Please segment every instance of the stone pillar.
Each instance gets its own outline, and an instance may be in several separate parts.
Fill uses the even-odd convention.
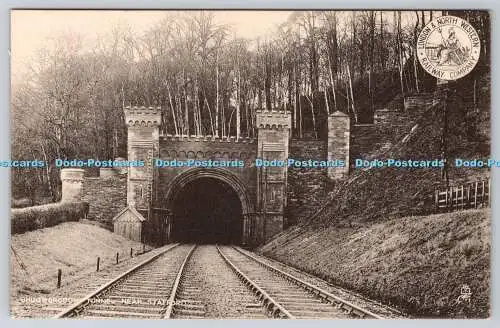
[[[256,116],[256,124],[258,128],[257,158],[269,161],[274,161],[279,165],[270,167],[257,167],[258,204],[261,215],[260,219],[262,223],[256,227],[258,232],[257,239],[262,243],[283,230],[284,212],[286,205],[287,194],[286,190],[287,184],[287,162],[288,156],[291,121],[291,117],[289,113],[285,111],[257,111]]]
[[[152,159],[159,157],[159,127],[161,123],[161,111],[160,107],[134,107],[125,107],[125,120],[128,126],[128,161],[144,161],[145,167],[129,167],[127,179],[127,204],[144,211],[148,210],[152,203],[155,178],[157,171],[153,166]]]
[[[347,177],[349,170],[349,163],[350,159],[349,155],[350,145],[350,119],[348,115],[339,111],[337,111],[329,115],[328,120],[328,160],[343,160],[345,165],[342,167],[328,167],[328,175],[330,179],[338,180]]]
[[[84,170],[75,168],[63,168],[60,173],[62,184],[62,193],[61,202],[78,202],[82,200],[82,191],[84,176]]]

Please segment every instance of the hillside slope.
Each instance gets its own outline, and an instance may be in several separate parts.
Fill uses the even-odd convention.
[[[331,198],[315,216],[304,224],[335,224],[339,226],[349,226],[364,222],[376,222],[390,218],[434,213],[434,190],[445,186],[441,168],[425,168],[378,167],[369,169],[353,169],[348,179],[336,186]],[[477,81],[476,101],[475,108],[470,106],[470,81],[465,81],[451,85],[448,93],[447,112],[448,125],[446,139],[447,157],[450,163],[448,173],[450,184],[459,184],[490,176],[489,168],[454,168],[455,158],[470,159],[488,159],[490,152],[490,135],[489,131],[490,107],[490,75],[485,73]],[[442,141],[444,121],[443,108],[443,100],[424,110],[419,110],[422,114],[405,138],[393,142],[393,146],[382,155],[378,153],[377,158],[385,160],[390,158],[404,160],[433,160],[442,158]],[[372,152],[378,152],[377,148]]]
[[[64,283],[86,272],[95,271],[97,257],[101,258],[101,268],[111,265],[115,262],[116,251],[122,258],[129,257],[130,249],[141,250],[143,245],[124,238],[98,226],[77,222],[66,222],[53,227],[28,232],[11,236],[11,244],[10,263],[11,269],[11,294],[14,295],[20,292],[33,290],[42,291],[50,291],[56,287],[58,269],[62,269],[62,278]]]
[[[332,226],[317,229],[313,227],[296,227],[288,230],[260,249],[260,253],[318,276],[334,284],[357,292],[395,307],[411,315],[423,317],[488,317],[489,313],[491,232],[490,227],[491,212],[487,209],[423,216],[399,218],[376,224],[342,229]],[[464,284],[469,285],[473,294],[470,303],[456,303],[461,293],[460,289]]]

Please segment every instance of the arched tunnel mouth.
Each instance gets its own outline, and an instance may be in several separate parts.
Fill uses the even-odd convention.
[[[243,218],[241,202],[236,192],[229,184],[216,178],[202,177],[194,180],[188,183],[180,189],[176,191],[176,196],[173,206],[172,238],[173,242],[204,244],[241,244],[242,240]]]

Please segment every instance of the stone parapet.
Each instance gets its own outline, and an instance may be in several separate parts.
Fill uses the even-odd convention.
[[[224,136],[224,137],[209,135],[175,135],[168,134],[164,135],[160,135],[160,140],[171,141],[175,141],[198,142],[209,142],[232,143],[255,143],[257,139],[248,137],[241,137],[237,139],[235,136]]]
[[[256,126],[259,128],[291,128],[291,114],[287,111],[282,111],[256,110]]]

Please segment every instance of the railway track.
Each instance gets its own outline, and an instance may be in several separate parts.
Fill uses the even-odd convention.
[[[268,318],[258,297],[238,278],[220,255],[216,246],[205,245],[197,247],[185,268],[172,305],[172,310],[167,312],[166,317],[180,319],[223,318],[246,319],[263,319]]]
[[[382,318],[377,315],[346,301],[283,271],[239,248],[227,246],[221,247],[215,246],[177,245],[138,265],[105,284],[70,307],[60,312],[56,317],[105,318],[179,319],[224,318],[252,319],[259,318],[306,318],[310,319],[359,318]]]
[[[162,319],[173,287],[172,283],[176,278],[182,265],[188,260],[195,247],[191,245],[179,245],[157,255],[138,265],[105,284],[89,294],[73,305],[57,314],[56,318],[76,317],[81,318],[127,318]]]
[[[279,269],[255,257],[250,253],[236,247],[224,247],[219,250],[226,260],[234,269],[242,280],[247,282],[263,301],[268,311],[274,317],[278,317],[294,319],[344,319],[353,317],[360,318],[383,319],[383,317],[364,309],[309,283]]]

